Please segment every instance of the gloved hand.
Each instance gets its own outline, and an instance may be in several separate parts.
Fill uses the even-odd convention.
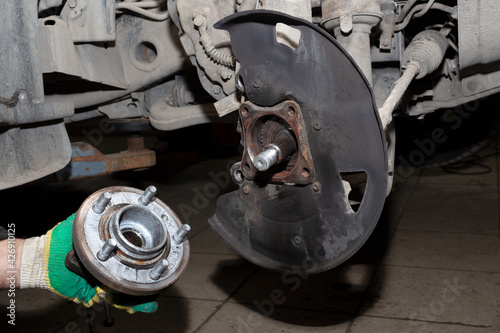
[[[65,259],[67,254],[73,249],[72,230],[75,214],[64,221],[58,224],[44,236],[26,239],[24,245],[22,254],[21,265],[20,288],[37,288],[46,289],[71,300],[77,303],[83,303],[87,308],[104,299],[117,308],[123,309],[130,313],[139,312],[151,313],[157,310],[157,302],[149,302],[141,304],[129,304],[131,300],[121,305],[117,304],[118,298],[103,286],[91,285],[88,281],[76,274],[68,270],[65,265]]]

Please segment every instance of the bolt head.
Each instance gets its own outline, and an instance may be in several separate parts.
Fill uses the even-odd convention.
[[[319,192],[321,189],[321,184],[319,182],[315,182],[313,185],[313,189],[315,192]]]
[[[341,31],[347,34],[351,32],[353,28],[353,23],[351,18],[349,17],[344,17],[341,19],[340,26]]]
[[[243,106],[242,106],[240,110],[241,110],[241,114],[246,117],[247,116],[249,115],[249,111],[247,107]]]
[[[222,94],[222,88],[219,86],[213,86],[212,88],[212,92],[214,95],[218,95]]]
[[[202,14],[198,13],[196,14],[195,14],[193,18],[193,22],[196,27],[199,27],[205,24],[205,18]]]
[[[222,80],[226,82],[227,81],[231,79],[233,75],[232,72],[226,69],[222,69],[219,73],[220,76]]]
[[[244,185],[246,186],[243,186],[243,192],[246,196],[247,195],[250,193],[250,187],[248,185]]]
[[[478,87],[478,86],[477,82],[473,81],[471,81],[467,84],[467,88],[471,91],[476,91]]]

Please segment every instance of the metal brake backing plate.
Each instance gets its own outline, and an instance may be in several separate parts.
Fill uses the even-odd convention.
[[[240,186],[239,190],[219,197],[215,214],[208,222],[234,250],[255,264],[274,270],[315,273],[330,269],[345,261],[359,249],[371,234],[381,213],[385,199],[388,171],[385,139],[370,86],[358,67],[342,47],[326,32],[306,21],[275,12],[259,10],[238,13],[219,22],[216,27],[229,31],[234,55],[240,63],[239,78],[248,99],[239,109],[244,147],[243,160],[232,167],[233,180]],[[270,161],[275,164],[268,168],[265,164]],[[270,160],[266,154],[274,156]]]

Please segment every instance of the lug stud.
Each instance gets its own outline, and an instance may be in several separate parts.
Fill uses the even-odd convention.
[[[152,199],[156,194],[157,190],[155,186],[149,186],[143,193],[139,199],[138,200],[140,204],[146,206],[150,203]]]
[[[181,244],[191,229],[191,227],[187,224],[183,224],[177,231],[174,235],[173,238],[173,242],[177,245]]]
[[[169,263],[167,259],[162,259],[151,269],[149,273],[149,277],[154,280],[158,280],[165,271],[167,270]]]
[[[111,199],[112,195],[108,192],[105,192],[101,194],[101,195],[92,207],[93,211],[98,214],[102,214],[109,203]]]
[[[116,249],[117,245],[117,244],[116,240],[111,238],[107,240],[97,254],[97,258],[101,261],[107,261],[109,258],[112,252]]]

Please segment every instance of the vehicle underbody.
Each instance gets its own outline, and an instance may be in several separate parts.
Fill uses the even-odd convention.
[[[419,166],[449,163],[478,147],[477,141],[453,154],[430,158],[426,151],[447,139],[442,125],[459,128],[479,101],[500,91],[500,19],[500,8],[495,0],[406,0],[147,0],[143,1],[39,0],[17,0],[3,4],[0,62],[0,143],[4,148],[0,158],[0,190],[21,185],[64,170],[68,179],[152,166],[156,156],[131,136],[127,152],[95,156],[94,146],[69,141],[66,124],[104,116],[136,133],[147,125],[164,132],[200,124],[218,122],[230,123],[241,134],[242,160],[231,167],[231,177],[240,189],[220,197],[210,225],[235,250],[253,263],[274,270],[315,273],[331,269],[348,259],[365,243],[376,225],[394,182],[396,162]],[[422,150],[409,150],[404,158],[396,158],[396,131],[401,120],[407,121],[405,131],[427,121],[426,140],[417,135],[405,135]],[[485,138],[493,117],[480,113],[483,119],[478,140]],[[87,158],[98,167],[90,173],[76,166]]]

